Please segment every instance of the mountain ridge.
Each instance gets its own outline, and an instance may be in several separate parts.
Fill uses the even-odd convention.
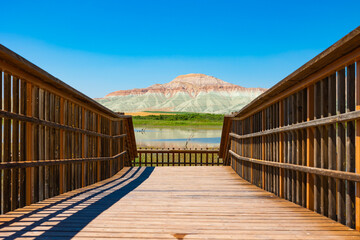
[[[192,97],[197,96],[199,92],[222,91],[264,91],[267,89],[259,88],[247,88],[237,85],[229,83],[217,78],[203,74],[193,73],[184,75],[180,75],[171,81],[167,83],[163,84],[154,84],[146,88],[136,88],[128,90],[120,90],[112,92],[106,95],[105,98],[115,96],[138,95],[148,93],[146,92],[156,93],[160,92],[166,95],[170,93],[170,97],[176,92],[186,92]]]
[[[114,111],[125,112],[152,111],[196,112],[217,113],[229,113],[233,111],[237,111],[267,89],[261,88],[247,88],[226,82],[220,79],[215,77],[197,73],[190,74],[180,75],[168,83],[160,84],[154,84],[146,88],[136,88],[129,90],[120,90],[109,93],[104,98],[96,99],[99,102]]]

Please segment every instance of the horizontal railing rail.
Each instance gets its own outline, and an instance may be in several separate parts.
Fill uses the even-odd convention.
[[[330,177],[342,180],[347,180],[356,182],[360,182],[360,174],[349,172],[340,171],[328,169],[312,167],[304,166],[295,164],[287,163],[282,163],[263,160],[259,159],[255,159],[246,157],[243,157],[231,150],[229,150],[230,155],[236,159],[244,161],[261,165],[269,166],[284,169],[293,170],[305,173],[309,173],[324,176],[326,177]]]
[[[50,166],[54,166],[60,164],[81,163],[86,163],[96,161],[102,161],[115,160],[124,155],[127,154],[127,150],[113,156],[107,157],[95,157],[85,158],[65,159],[45,160],[30,161],[20,162],[14,162],[0,163],[0,169],[10,169],[25,168],[29,167]]]
[[[31,117],[24,115],[10,112],[6,111],[0,110],[0,117],[7,119],[11,119],[26,122],[35,124],[54,128],[59,129],[85,134],[93,136],[95,136],[107,138],[115,138],[124,137],[127,135],[125,134],[120,135],[116,136],[113,136],[106,134],[99,133],[94,131],[91,131],[75,127],[73,127],[58,123],[50,121],[44,120],[38,119],[40,118]]]
[[[95,101],[67,85],[8,49],[0,44],[0,96],[0,118],[2,125],[0,129],[1,142],[0,151],[1,162],[0,167],[1,174],[0,189],[0,212],[4,213],[66,192],[92,184],[112,176],[126,165],[131,165],[132,160],[136,157],[136,146],[131,116],[119,115],[104,107]]]
[[[360,27],[352,32],[300,68],[249,104],[238,112],[227,116],[226,130],[224,125],[220,151],[225,163],[231,165],[240,176],[249,182],[288,200],[321,214],[350,227],[360,230],[360,40]]]
[[[222,159],[219,158],[219,153],[218,149],[169,149],[138,149],[138,158],[135,159],[133,165],[136,166],[216,166],[223,165]]]
[[[241,135],[234,133],[229,133],[229,136],[236,139],[243,139],[256,137],[269,135],[271,134],[280,133],[298,130],[314,127],[319,127],[325,125],[340,123],[356,120],[360,119],[360,111],[356,111],[352,112],[344,113],[337,115],[331,116],[318,119],[311,120],[304,122],[299,123],[291,124],[287,126],[282,126],[268,130],[264,130],[259,132]]]

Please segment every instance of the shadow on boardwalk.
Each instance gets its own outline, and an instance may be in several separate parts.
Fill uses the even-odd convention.
[[[145,168],[131,168],[123,175],[105,184],[79,193],[51,204],[45,207],[16,218],[0,226],[0,238],[13,239],[17,238],[46,239],[70,239],[73,237],[94,219],[103,212],[140,185],[150,176],[154,168],[149,167]]]

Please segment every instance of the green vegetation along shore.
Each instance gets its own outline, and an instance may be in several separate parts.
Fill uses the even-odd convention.
[[[222,126],[223,122],[224,115],[222,114],[195,113],[178,113],[171,115],[159,115],[137,116],[133,116],[133,121],[134,125],[149,126]]]

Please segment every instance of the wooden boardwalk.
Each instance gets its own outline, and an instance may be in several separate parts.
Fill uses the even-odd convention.
[[[12,239],[67,239],[74,238],[105,239],[109,238],[132,239],[360,239],[360,233],[344,226],[325,217],[278,197],[244,181],[229,167],[205,167],[188,167],[126,168],[113,177],[109,179],[87,187],[63,194],[1,216],[0,237]]]

